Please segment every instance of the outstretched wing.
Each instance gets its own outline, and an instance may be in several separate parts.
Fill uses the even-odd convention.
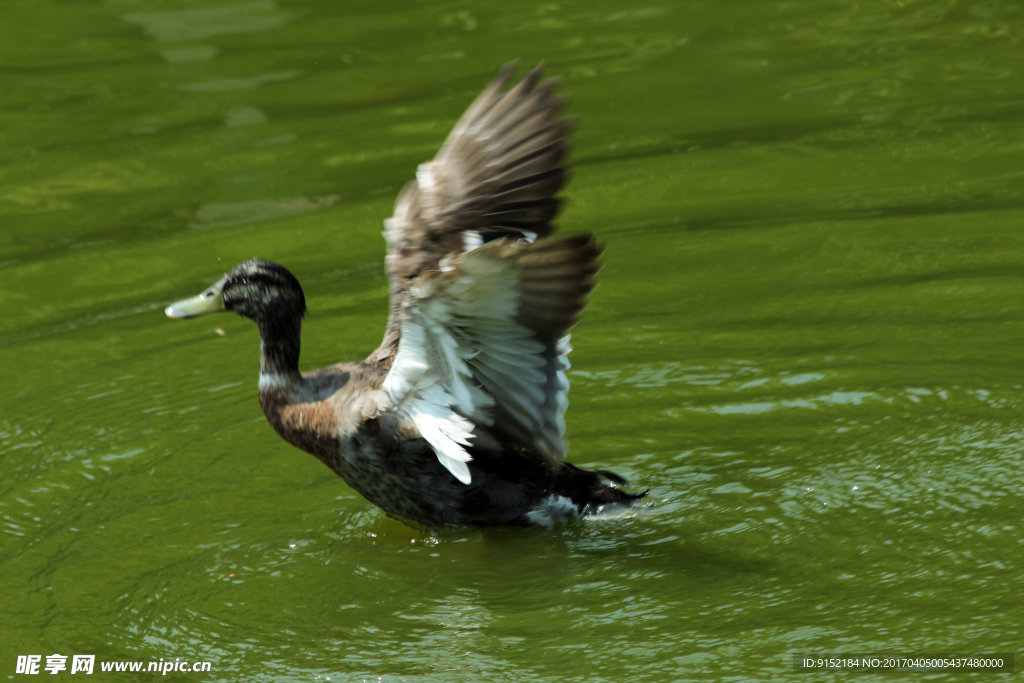
[[[555,195],[564,183],[568,173],[562,162],[566,155],[569,120],[557,116],[564,102],[554,93],[558,82],[552,78],[541,84],[542,66],[536,67],[514,87],[504,90],[516,64],[506,65],[497,77],[480,95],[455,126],[434,160],[420,165],[414,180],[401,191],[392,217],[385,221],[388,246],[387,264],[393,299],[401,298],[413,278],[436,267],[447,254],[465,252],[489,240],[505,236],[532,240],[552,233],[551,222],[560,210],[561,202]]]
[[[567,406],[568,330],[575,324],[593,284],[600,249],[588,235],[544,239],[534,243],[504,237],[447,260],[441,270],[426,273],[415,279],[402,314],[401,336],[396,357],[383,385],[392,407],[414,423],[448,469],[465,484],[470,482],[468,449],[478,428],[522,445],[546,459],[558,459],[565,453],[563,415]]]

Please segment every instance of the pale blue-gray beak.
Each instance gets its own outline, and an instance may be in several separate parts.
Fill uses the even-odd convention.
[[[224,311],[223,288],[226,280],[226,276],[197,296],[174,303],[164,309],[166,315],[171,318],[181,319],[197,317],[205,314]]]

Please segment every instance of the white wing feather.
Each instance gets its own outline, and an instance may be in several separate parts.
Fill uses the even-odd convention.
[[[411,420],[435,450],[441,463],[464,484],[472,479],[466,463],[472,459],[465,447],[470,445],[474,425],[491,427],[497,415],[526,434],[522,440],[554,458],[564,455],[564,412],[567,406],[568,337],[552,348],[536,338],[532,331],[516,321],[520,306],[519,278],[512,260],[496,258],[482,248],[454,257],[452,265],[419,281],[412,294],[395,361],[383,385],[393,408]]]
[[[470,483],[471,477],[466,463],[472,458],[463,446],[469,445],[474,425],[465,415],[471,416],[482,411],[490,398],[469,384],[470,374],[456,342],[439,324],[414,313],[402,326],[402,339],[393,365],[383,385],[393,408],[412,421],[420,433],[433,447],[440,462],[457,478],[465,484]],[[459,413],[452,409],[459,406]]]

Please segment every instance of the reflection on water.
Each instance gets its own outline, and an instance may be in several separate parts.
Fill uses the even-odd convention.
[[[872,392],[854,392],[838,391],[827,395],[773,402],[755,402],[731,404],[711,407],[710,411],[724,415],[735,413],[755,414],[783,408],[808,408],[813,409],[822,404],[847,405],[857,405],[864,401],[877,397]]]
[[[989,652],[1019,650],[1019,499],[1022,459],[1022,147],[1019,36],[1024,18],[1012,2],[653,4],[633,9],[610,3],[353,5],[321,2],[110,2],[62,7],[10,6],[0,29],[5,80],[0,181],[0,387],[0,620],[7,662],[25,653],[94,653],[105,660],[183,658],[210,661],[222,680],[635,681],[786,678],[792,651]],[[258,340],[249,322],[230,316],[189,326],[168,326],[160,309],[234,264],[257,255],[290,265],[303,283],[309,308],[301,364],[307,369],[365,356],[380,340],[388,305],[380,230],[399,188],[440,145],[454,120],[499,65],[518,55],[563,76],[580,121],[563,229],[595,231],[608,246],[601,285],[575,330],[569,435],[574,463],[616,470],[652,494],[638,511],[603,510],[581,523],[546,531],[517,529],[464,530],[424,535],[385,517],[316,461],[275,437],[256,401]]]
[[[162,42],[198,41],[226,35],[264,31],[278,27],[289,20],[290,14],[277,7],[276,3],[269,0],[262,0],[257,2],[240,3],[189,9],[125,14],[123,19],[144,29],[146,35]]]
[[[212,229],[274,220],[294,214],[318,210],[335,204],[339,199],[336,194],[313,198],[297,197],[290,198],[254,200],[241,202],[204,204],[196,210],[191,227],[198,229]]]
[[[301,72],[294,70],[288,70],[265,73],[250,77],[236,78],[227,78],[198,81],[180,84],[179,89],[190,92],[205,93],[253,89],[268,84],[292,80],[300,76]]]

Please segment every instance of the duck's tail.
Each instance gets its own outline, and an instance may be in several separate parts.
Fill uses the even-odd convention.
[[[622,477],[606,470],[585,470],[563,461],[554,483],[554,493],[569,498],[581,514],[588,505],[596,507],[615,503],[631,506],[649,494],[650,488],[634,495],[618,488],[608,485],[604,479],[621,486],[628,482]]]

